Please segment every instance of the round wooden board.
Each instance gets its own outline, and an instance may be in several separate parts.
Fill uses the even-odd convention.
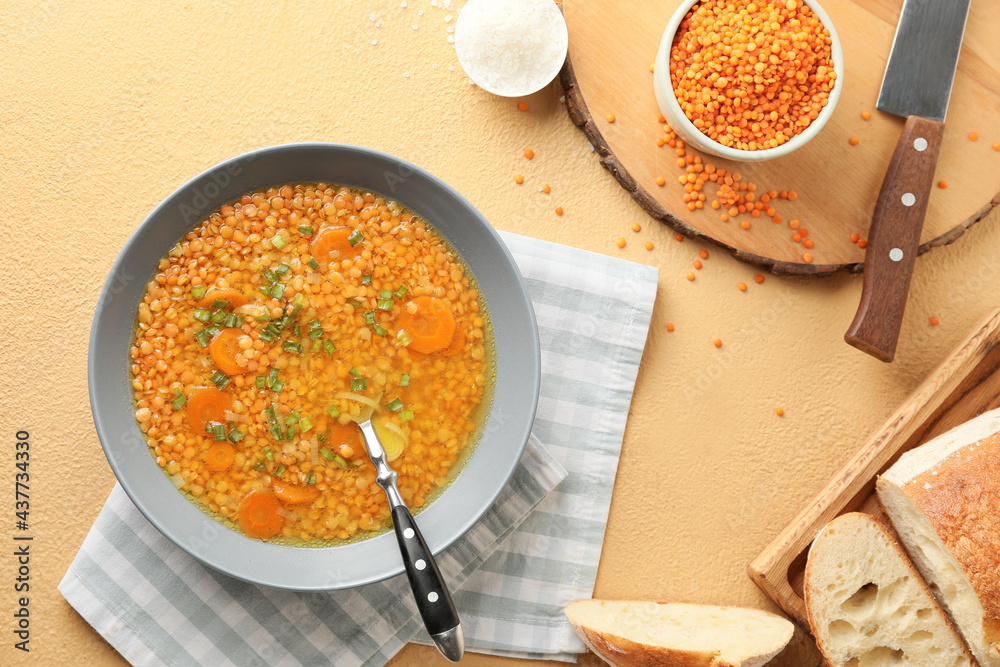
[[[822,0],[843,44],[845,64],[841,97],[831,120],[808,145],[786,157],[762,163],[735,163],[706,155],[704,160],[738,173],[761,190],[796,190],[796,201],[779,201],[775,207],[782,223],[742,215],[726,222],[710,207],[688,212],[677,177],[682,174],[673,148],[655,144],[662,133],[650,70],[665,26],[680,0],[651,3],[640,0],[592,1],[564,0],[563,8],[569,31],[569,56],[562,73],[570,116],[589,136],[605,167],[649,214],[691,237],[706,238],[724,247],[741,260],[768,267],[773,273],[826,276],[844,268],[860,272],[865,252],[849,239],[853,231],[865,238],[881,182],[905,120],[874,109],[903,0]],[[1000,22],[1000,2],[972,2],[934,182],[945,180],[948,188],[933,187],[921,236],[921,252],[953,241],[1000,203],[1000,152],[991,147],[1000,140]],[[814,241],[812,264],[803,262],[804,246],[794,241],[787,221],[798,219]],[[709,203],[714,198],[715,184],[708,183],[705,190]],[[751,220],[750,230],[741,229],[739,220]],[[656,176],[664,176],[665,186],[656,186]],[[870,121],[861,119],[863,110],[871,111]],[[854,147],[848,142],[854,135],[861,141]],[[980,136],[976,142],[968,137],[973,130]],[[616,118],[612,124],[605,119],[610,112]]]

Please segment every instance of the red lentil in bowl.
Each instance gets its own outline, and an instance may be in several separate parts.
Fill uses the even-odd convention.
[[[369,191],[321,183],[277,186],[249,194],[209,215],[164,256],[139,305],[131,369],[137,421],[157,462],[178,488],[222,521],[254,538],[300,541],[349,539],[386,528],[391,513],[353,418],[366,403],[382,408],[376,424],[399,477],[399,490],[410,507],[421,508],[449,479],[450,471],[473,438],[490,375],[488,328],[476,285],[445,241],[423,220],[394,201]]]
[[[95,309],[88,361],[89,389],[95,427],[112,470],[136,507],[167,538],[205,564],[221,572],[260,585],[297,590],[341,589],[378,581],[403,572],[393,532],[380,531],[373,514],[373,530],[359,529],[357,539],[303,539],[283,532],[269,539],[253,538],[223,525],[237,522],[214,515],[175,488],[175,479],[157,464],[138,421],[131,352],[135,339],[138,303],[144,302],[150,278],[162,272],[160,264],[203,221],[251,193],[265,192],[273,184],[341,183],[365,193],[385,192],[385,202],[398,201],[400,211],[429,222],[463,270],[477,296],[483,321],[487,388],[476,410],[473,436],[445,477],[445,485],[426,496],[417,518],[430,550],[436,554],[467,532],[492,505],[514,473],[531,429],[539,392],[540,358],[537,328],[524,282],[501,238],[484,217],[455,190],[423,169],[393,156],[362,147],[327,143],[302,143],[260,149],[217,164],[176,189],[151,212],[130,237],[111,268]],[[188,300],[190,328],[197,332],[207,327],[192,315],[199,308],[222,329],[239,328],[257,316],[236,313],[238,299],[208,297],[209,287],[232,288],[216,281]],[[234,445],[231,434],[246,447],[250,429],[239,421],[225,419],[196,452],[201,465],[226,465],[229,456],[207,455],[216,442]],[[275,377],[258,372],[234,373],[210,380],[195,378],[193,389],[233,391],[242,376],[245,389],[262,378],[272,396]],[[406,409],[419,421],[419,401],[400,395],[389,377],[387,391],[378,398],[383,412],[401,417]],[[173,418],[185,423],[194,393],[184,382],[179,397],[173,389],[161,395]],[[225,364],[211,356],[211,336],[205,348],[196,340],[209,379]],[[294,302],[292,271],[271,282],[261,269],[259,287],[281,283]],[[281,349],[293,359],[305,357],[310,320],[298,320],[302,352]],[[319,230],[314,229],[309,242],[288,243],[285,248],[308,246],[298,259],[307,265]],[[278,396],[284,424],[300,435],[302,426]],[[379,394],[365,389],[336,409],[350,410],[355,401],[370,400]],[[403,310],[409,300],[425,296],[410,289],[400,297],[389,297]],[[269,481],[310,487],[307,470],[303,477]],[[438,359],[446,353],[412,351],[413,358]],[[193,290],[191,275],[183,286],[180,274],[170,286]],[[330,443],[338,419],[326,413]],[[278,383],[291,379],[290,366],[279,370]],[[336,446],[326,445],[329,453],[350,464]],[[228,316],[245,318],[234,327],[225,327]],[[308,415],[313,433],[322,416]],[[158,358],[152,364],[162,372],[168,363]],[[278,503],[284,513],[296,495]],[[261,503],[264,510],[278,497],[274,487],[269,502]],[[282,330],[282,336],[295,336],[294,325]],[[456,317],[456,329],[467,320],[460,312]],[[362,320],[376,337],[375,323]],[[323,341],[334,333],[324,325]],[[320,465],[330,463],[320,451]]]

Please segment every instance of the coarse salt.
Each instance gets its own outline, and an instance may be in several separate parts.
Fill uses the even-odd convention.
[[[481,87],[492,93],[504,96],[522,96],[536,92],[552,81],[561,69],[566,56],[568,37],[565,21],[557,6],[550,0],[509,0],[500,4],[489,0],[468,0],[459,15],[454,35],[449,35],[449,43],[453,37],[459,61],[471,79]]]

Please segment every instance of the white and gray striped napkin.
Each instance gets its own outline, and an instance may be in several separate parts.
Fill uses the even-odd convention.
[[[469,650],[510,656],[572,661],[584,648],[561,613],[568,601],[592,597],[626,419],[656,295],[657,269],[624,260],[501,232],[526,282],[538,322],[542,354],[541,394],[530,441],[510,483],[482,520],[437,559],[460,612]],[[353,590],[321,593],[298,593],[247,584],[205,567],[163,537],[136,509],[117,485],[58,588],[75,609],[134,666],[184,665],[296,665],[381,666],[409,641],[427,642],[404,575]]]

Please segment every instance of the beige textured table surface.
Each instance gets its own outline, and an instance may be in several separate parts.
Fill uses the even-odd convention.
[[[97,295],[116,253],[140,220],[181,182],[222,159],[261,146],[305,139],[353,142],[395,153],[434,172],[467,196],[496,227],[660,267],[659,293],[626,433],[596,590],[598,596],[711,602],[774,608],[745,575],[746,565],[973,324],[1000,300],[1000,227],[995,213],[954,244],[919,259],[895,363],[887,366],[849,347],[841,340],[859,301],[861,276],[752,281],[758,271],[711,248],[693,283],[684,278],[702,247],[652,223],[602,168],[561,104],[558,83],[527,99],[529,111],[468,84],[448,40],[451,13],[422,0],[272,3],[236,0],[205,2],[9,2],[0,11],[0,189],[3,201],[0,246],[0,542],[0,665],[124,664],[55,590],[114,483],[91,421],[86,380],[89,327]],[[31,653],[13,648],[14,576],[14,437],[19,428],[31,433]],[[982,137],[967,166],[1000,176],[999,128],[972,128]],[[431,649],[410,645],[390,663],[397,667],[445,663]],[[813,665],[817,659],[808,641],[799,640],[780,665]],[[469,667],[537,664],[469,654]],[[802,175],[835,183],[837,174]]]

